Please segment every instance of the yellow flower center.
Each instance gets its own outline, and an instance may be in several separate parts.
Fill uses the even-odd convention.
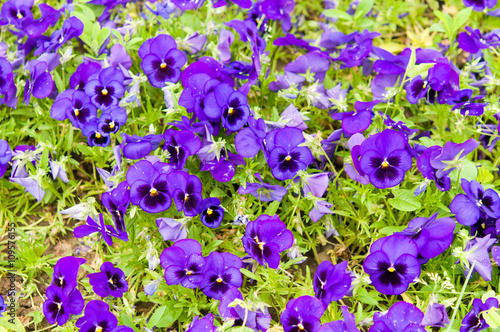
[[[184,199],[186,203],[189,199],[189,194],[186,193]]]
[[[150,196],[154,197],[158,195],[158,191],[154,188],[151,188],[150,192]]]
[[[290,161],[291,160],[291,156],[287,155],[285,158],[285,161]]]
[[[231,115],[235,112],[234,108],[232,108],[230,107],[228,111],[228,114]]]
[[[391,272],[395,272],[395,270],[393,266],[391,265],[392,266],[388,268],[388,271]]]
[[[186,274],[188,275],[192,275],[192,271],[188,270],[186,270]]]
[[[113,121],[109,123],[109,127],[110,129],[114,129],[115,125],[114,121]]]
[[[103,89],[101,92],[102,95],[106,96],[108,93],[107,89]]]
[[[60,310],[62,305],[61,303],[57,303],[58,310]]]
[[[388,161],[384,159],[384,160],[381,165],[382,169],[386,169],[391,165],[387,162]]]
[[[77,116],[80,114],[80,111],[77,109],[74,109],[74,113],[76,117]]]
[[[224,282],[223,281],[220,276],[216,281],[218,283]]]
[[[98,132],[96,132],[95,136],[97,137],[95,138],[99,138],[98,139],[102,137],[100,133]]]
[[[104,329],[100,326],[97,326],[95,330],[95,332],[102,332],[103,330]]]
[[[207,215],[209,215],[209,216],[213,214],[213,210],[209,208],[207,210]]]
[[[109,283],[114,284],[113,280],[112,279],[111,277],[108,281]]]
[[[23,18],[23,16],[19,11],[16,16],[17,16],[18,20],[19,19]]]
[[[166,63],[161,63],[160,67],[161,69],[165,69],[167,67]]]
[[[302,323],[300,323],[296,326],[301,330],[305,330],[304,325],[303,327]]]
[[[481,226],[484,230],[486,226],[484,223],[483,224],[482,222]]]

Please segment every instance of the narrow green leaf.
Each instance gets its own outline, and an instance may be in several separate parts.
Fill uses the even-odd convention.
[[[246,269],[242,268],[240,270],[241,273],[249,278],[262,282],[262,279],[260,277]]]
[[[271,216],[275,215],[279,207],[280,203],[279,201],[273,201],[273,202],[269,204],[269,205],[263,213]]]
[[[148,328],[151,329],[155,326],[156,326],[164,314],[168,306],[164,305],[155,310],[154,314],[151,317],[147,325]]]
[[[354,15],[354,17],[356,20],[363,17],[370,12],[374,4],[374,0],[361,0],[356,9],[356,11]]]
[[[447,33],[446,29],[440,24],[438,23],[433,23],[430,28],[431,33],[432,32],[435,31],[445,33]]]
[[[454,20],[453,21],[453,28],[454,32],[457,32],[468,20],[470,16],[472,11],[472,7],[469,7],[462,10],[456,15]]]
[[[398,210],[410,212],[408,211],[414,211],[421,208],[421,203],[415,198],[412,190],[404,189],[396,189],[392,191],[394,198],[389,199],[388,202],[391,206]]]
[[[328,10],[324,10],[323,13],[326,17],[336,18],[346,20],[352,20],[352,16],[345,12],[337,9],[326,9]]]

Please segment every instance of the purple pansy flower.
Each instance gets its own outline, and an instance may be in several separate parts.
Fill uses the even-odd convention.
[[[475,224],[483,213],[493,218],[500,218],[500,198],[498,194],[495,190],[491,189],[484,190],[480,183],[474,180],[469,182],[465,179],[461,179],[461,186],[465,193],[456,195],[450,205],[450,209],[452,213],[455,213],[455,218],[460,224],[468,226]]]
[[[186,239],[187,235],[187,231],[183,224],[174,220],[170,218],[159,218],[155,220],[158,227],[158,231],[159,231],[164,241],[171,241],[175,242],[179,240]]]
[[[95,146],[105,147],[109,145],[111,141],[109,134],[104,132],[100,130],[99,122],[98,118],[89,118],[82,128],[82,134],[87,137],[87,141],[90,147]]]
[[[222,148],[221,154],[219,158],[214,154],[212,159],[205,160],[200,156],[204,153],[204,157],[209,158],[211,152],[208,152],[212,143],[209,143],[202,147],[199,152],[198,155],[202,161],[200,166],[200,171],[209,171],[216,181],[222,182],[226,182],[231,181],[235,173],[236,169],[235,165],[246,165],[244,159],[240,156],[232,153]]]
[[[243,300],[243,297],[240,291],[235,286],[226,291],[220,300],[219,309],[220,315],[225,319],[235,319],[235,326],[242,325],[245,321],[245,326],[256,332],[260,331],[265,332],[270,327],[271,319],[270,315],[259,310],[257,311],[247,310],[239,305],[233,307],[228,306],[236,299]]]
[[[311,296],[306,295],[289,301],[286,306],[286,309],[281,313],[280,320],[283,325],[284,332],[317,332],[320,327],[320,319],[325,310],[321,302],[317,299]]]
[[[412,166],[411,156],[406,149],[406,140],[403,135],[396,131],[388,129],[386,129],[380,133],[368,137],[360,146],[360,167],[363,172],[369,176],[370,181],[375,187],[383,189],[396,186],[403,181],[405,174]]]
[[[71,76],[69,80],[70,88],[79,90],[84,91],[85,86],[88,80],[93,74],[97,72],[101,69],[101,65],[95,62],[91,62],[85,63],[85,62],[80,64],[75,72]]]
[[[4,94],[6,93],[8,88],[9,82],[12,78],[12,66],[10,62],[6,59],[2,57],[0,57],[0,95]]]
[[[116,317],[109,310],[109,305],[103,301],[97,300],[93,300],[88,302],[85,308],[84,315],[77,320],[75,325],[79,328],[79,331],[84,332],[94,332],[98,331],[103,332],[113,332],[118,325],[118,321]]]
[[[417,247],[419,256],[429,259],[438,256],[450,246],[453,240],[453,234],[455,227],[455,222],[451,217],[437,218],[438,213],[434,213],[430,218],[419,217],[410,221],[408,228],[397,234],[405,235],[414,240]]]
[[[312,209],[311,210],[308,215],[309,215],[310,219],[315,223],[319,221],[324,215],[329,214],[333,214],[334,212],[330,209],[334,206],[333,205],[325,200],[314,200],[314,204]]]
[[[201,146],[201,142],[198,136],[191,132],[187,130],[183,130],[179,131],[173,129],[169,129],[165,131],[164,136],[165,143],[163,149],[169,152],[170,156],[169,163],[177,170],[181,170],[184,166],[186,162],[188,157],[196,154],[199,150]]]
[[[177,45],[173,37],[165,34],[162,34],[154,38],[146,40],[141,46],[138,52],[140,57],[142,58],[141,67],[151,83],[155,87],[160,88],[164,87],[167,82],[175,83],[181,78],[181,69],[187,61],[187,57],[184,53],[177,49]]]
[[[47,299],[43,304],[43,313],[49,323],[54,324],[56,323],[60,326],[64,325],[69,318],[70,314],[78,315],[82,312],[84,305],[84,300],[79,290],[73,288],[72,292],[68,294],[64,293],[63,289],[55,285],[52,285],[47,288],[46,295]]]
[[[382,238],[373,243],[370,249],[370,253],[365,260],[363,265],[365,272],[369,274],[373,285],[379,292],[389,295],[399,295],[406,291],[409,286],[420,274],[420,265],[417,259],[418,252],[418,248],[413,240],[405,236],[396,234],[388,237]]]
[[[4,317],[3,314],[7,309],[7,305],[4,300],[2,296],[0,296],[0,317]]]
[[[82,34],[84,29],[84,24],[76,17],[72,16],[64,20],[63,24],[61,29],[53,32],[49,40],[41,40],[37,41],[38,48],[35,50],[34,55],[40,55],[43,53],[55,52],[69,40],[73,38],[77,38]]]
[[[241,258],[233,254],[224,252],[223,253],[211,252],[205,261],[205,267],[203,271],[203,279],[199,286],[206,296],[219,300],[227,290],[233,287],[239,288],[242,284],[242,277],[239,269],[243,266]]]
[[[81,129],[90,119],[97,117],[97,108],[90,102],[90,98],[82,91],[66,90],[58,95],[54,103],[51,108],[51,117],[61,121],[69,118],[74,127]]]
[[[487,8],[492,8],[496,6],[497,0],[463,0],[464,5],[467,7],[472,7],[473,10],[479,12],[483,11]]]
[[[202,186],[201,182],[197,176],[188,174],[182,171],[172,171],[167,175],[166,179],[168,183],[168,190],[170,195],[174,200],[178,211],[184,211],[185,216],[196,216],[197,214],[196,208],[202,199],[201,190],[202,192]]]
[[[9,0],[3,4],[1,11],[0,21],[0,25],[10,24],[14,25],[17,29],[22,29],[24,23],[29,22],[33,20],[33,15],[30,8],[34,5],[34,0]]]
[[[489,252],[491,246],[497,241],[495,238],[491,238],[490,233],[483,238],[474,238],[468,242],[465,249],[463,253],[467,261],[469,266],[464,266],[464,275],[467,275],[469,272],[469,267],[474,264],[474,271],[477,271],[485,281],[491,281],[492,266],[490,257]]]
[[[428,306],[421,323],[422,326],[428,326],[441,327],[445,328],[450,322],[446,309],[446,307],[442,304],[436,303],[432,303]]]
[[[66,295],[70,294],[77,285],[77,281],[78,271],[81,264],[85,263],[85,259],[81,258],[77,258],[73,256],[68,256],[59,259],[54,267],[54,272],[53,272],[51,285],[54,285],[58,287],[62,290],[62,294]]]
[[[204,276],[203,272],[205,265],[205,259],[202,255],[201,250],[201,245],[198,241],[190,239],[176,241],[174,245],[168,248],[164,249],[160,256],[160,262],[165,271],[165,280],[168,285],[173,285],[180,284],[184,287],[191,288],[197,288],[200,284]]]
[[[267,18],[275,20],[281,20],[282,31],[289,31],[291,28],[291,20],[290,13],[293,11],[295,4],[294,0],[265,0],[260,3],[262,13],[266,15]]]
[[[110,246],[113,244],[112,237],[118,238],[124,241],[128,241],[128,237],[126,232],[118,233],[113,227],[109,225],[105,225],[102,214],[99,215],[100,225],[98,225],[89,215],[87,219],[87,224],[79,226],[74,229],[74,237],[79,238],[84,237],[97,232],[101,233],[105,242]]]
[[[349,291],[352,281],[350,276],[346,271],[348,261],[344,261],[334,266],[330,261],[324,261],[319,265],[314,277],[313,284],[316,298],[320,299],[326,309],[332,301],[337,301],[344,297]]]
[[[125,181],[120,183],[117,187],[110,192],[106,192],[101,195],[101,200],[103,204],[111,214],[114,222],[116,230],[120,233],[125,231],[125,224],[124,217],[130,202],[130,194],[128,188],[129,184]]]
[[[472,310],[463,318],[462,323],[460,328],[460,332],[475,332],[483,330],[490,327],[487,323],[481,313],[488,310],[492,308],[498,308],[499,304],[498,299],[493,297],[489,298],[483,303],[481,299],[477,298],[473,300],[472,305]]]
[[[104,297],[108,296],[118,297],[122,297],[124,293],[128,291],[128,283],[126,279],[123,271],[119,268],[115,268],[111,262],[104,262],[100,268],[100,272],[88,274],[90,286],[91,284],[94,292],[99,296]]]
[[[349,312],[347,306],[340,307],[344,317],[344,320],[337,321],[333,321],[322,325],[318,332],[361,332],[356,326],[355,316]]]
[[[447,103],[453,106],[452,110],[459,109],[462,115],[476,116],[480,116],[484,113],[484,109],[488,104],[488,102],[484,103],[476,103],[477,100],[481,100],[484,96],[480,95],[472,98],[473,93],[472,89],[466,89],[459,91],[452,96],[448,98]]]
[[[23,102],[28,106],[30,98],[32,94],[35,98],[42,99],[47,97],[51,94],[54,84],[51,73],[47,71],[48,65],[46,62],[37,60],[30,60],[26,65],[25,69],[30,72],[30,76],[26,82],[24,90],[24,98]]]
[[[329,172],[323,172],[325,173],[305,174],[301,175],[301,179],[303,186],[304,196],[306,196],[310,193],[315,196],[321,198],[328,188],[329,184]]]
[[[129,159],[139,159],[143,158],[148,155],[153,151],[157,149],[160,143],[163,139],[162,135],[147,135],[143,137],[136,135],[130,136],[124,133],[121,133],[123,140],[120,147],[124,156]]]
[[[223,127],[232,131],[236,131],[242,128],[247,123],[250,113],[250,109],[248,105],[247,98],[242,92],[234,90],[230,85],[223,83],[217,85],[213,91],[208,94],[204,100],[204,112],[207,118],[212,122],[217,122],[221,120]]]
[[[220,206],[221,202],[218,198],[210,197],[212,198],[207,198],[203,200],[198,204],[196,209],[198,214],[200,214],[200,218],[203,225],[210,228],[215,228],[219,227],[223,219],[224,215],[224,209]]]
[[[279,180],[284,180],[293,178],[299,170],[306,170],[308,166],[313,160],[312,154],[309,148],[304,146],[298,146],[306,141],[301,130],[293,127],[288,127],[286,128],[274,130],[269,133],[266,138],[266,144],[269,151],[269,157],[268,162],[274,177]]]
[[[256,119],[252,117],[248,117],[248,122],[249,126],[244,128],[237,133],[235,137],[235,148],[239,155],[246,158],[252,158],[257,155],[260,150],[264,152],[267,158],[267,152],[265,148],[264,142],[266,135],[266,122],[262,119]]]
[[[7,141],[3,140],[0,140],[0,179],[5,174],[8,164],[12,158],[13,154],[13,153]]]
[[[171,206],[171,198],[168,187],[167,174],[162,173],[154,167],[152,163],[146,160],[141,160],[129,168],[126,175],[126,179],[130,186],[130,200],[132,204],[141,206],[140,207],[145,211],[149,213],[156,213],[165,211]]]
[[[369,332],[426,332],[425,328],[420,325],[424,316],[420,309],[410,303],[400,301],[391,306],[388,312],[384,313],[375,313],[373,320],[374,320],[374,325],[369,330]]]
[[[362,132],[367,129],[371,125],[372,121],[373,114],[372,110],[374,106],[381,102],[378,100],[374,100],[376,101],[366,102],[356,101],[354,105],[355,111],[349,112],[337,113],[333,115],[333,119],[342,121],[341,125],[344,132],[348,134],[354,134]]]
[[[451,186],[451,181],[449,175],[452,169],[445,171],[440,170],[435,168],[431,165],[431,158],[437,151],[438,155],[442,149],[440,146],[431,146],[424,151],[417,159],[417,166],[423,177],[430,180],[434,180],[436,185],[439,190],[444,191],[448,191]]]
[[[458,36],[458,44],[461,49],[469,53],[474,54],[484,49],[488,49],[490,47],[495,47],[500,45],[500,38],[497,33],[493,32],[488,33],[483,35],[479,29],[474,29],[469,26],[464,27],[470,34],[470,35],[466,32],[461,32]]]
[[[259,181],[261,183],[246,183],[246,189],[241,186],[238,190],[239,195],[250,194],[256,198],[263,202],[278,201],[279,203],[287,192],[287,189],[279,185],[272,185],[268,183],[264,183],[260,174],[255,172],[255,176]]]
[[[108,135],[112,133],[117,133],[120,127],[126,123],[127,119],[127,115],[126,110],[122,108],[117,106],[113,106],[105,110],[101,115],[98,120],[98,131]]]
[[[187,332],[214,332],[217,330],[216,329],[213,322],[214,322],[213,314],[209,314],[202,318],[198,318],[198,316],[194,317],[193,320],[186,331]],[[176,1],[185,1],[183,0],[173,0]]]
[[[268,266],[273,269],[278,268],[280,261],[280,253],[289,248],[293,245],[293,235],[290,230],[287,229],[285,224],[279,219],[278,215],[271,216],[267,215],[261,215],[254,221],[248,223],[245,230],[245,236],[243,236],[242,241],[246,252],[261,265]]]
[[[125,78],[121,70],[111,67],[107,67],[91,75],[85,85],[85,92],[90,98],[92,103],[98,108],[105,111],[109,107],[118,105],[119,100],[124,94],[125,90],[123,85]]]

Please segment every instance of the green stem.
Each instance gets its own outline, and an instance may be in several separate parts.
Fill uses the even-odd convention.
[[[465,292],[466,287],[474,270],[474,265],[475,267],[476,260],[475,260],[470,268],[470,269],[464,284],[462,288],[461,292],[456,305],[454,309],[453,314],[447,329],[446,330],[446,331],[450,331],[452,329],[453,323],[454,321],[463,296]]]

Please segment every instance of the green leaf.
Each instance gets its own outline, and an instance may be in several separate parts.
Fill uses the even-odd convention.
[[[235,332],[251,332],[255,331],[247,327],[234,327],[229,329],[226,331]]]
[[[414,211],[421,208],[421,203],[415,198],[412,190],[404,189],[396,189],[392,192],[395,197],[388,200],[389,204],[396,209],[403,211],[409,212],[410,211]]]
[[[369,294],[364,288],[360,288],[357,293],[360,302],[370,305],[377,305],[378,303],[378,299],[377,301],[378,296]]]
[[[354,17],[356,20],[363,17],[370,12],[374,4],[374,0],[361,0],[356,9],[356,11],[354,15]]]
[[[472,11],[472,7],[467,7],[459,12],[455,17],[453,21],[453,28],[454,32],[458,31],[468,20],[470,16]]]
[[[326,9],[328,10],[324,10],[323,13],[326,17],[335,18],[346,20],[352,20],[352,16],[345,12],[337,9]]]
[[[249,278],[262,282],[262,279],[260,277],[246,269],[245,268],[241,268],[240,271],[241,273]]]
[[[471,161],[467,159],[462,160],[462,169],[460,173],[460,179],[465,179],[469,181],[475,180],[477,179],[478,171],[476,165]]]
[[[221,189],[220,188],[216,188],[210,193],[210,197],[222,197],[226,196],[225,192]]]
[[[432,32],[435,31],[445,33],[447,33],[446,29],[440,24],[438,23],[433,23],[430,28],[431,33]]]
[[[154,314],[151,317],[147,325],[148,328],[151,329],[155,326],[156,326],[158,322],[159,322],[167,308],[167,307],[168,306],[164,305],[155,310]]]
[[[72,13],[81,13],[86,19],[90,21],[94,21],[96,18],[94,13],[93,10],[84,4],[82,3],[76,3],[75,6],[75,11]]]
[[[127,326],[131,328],[136,332],[140,332],[139,331],[135,325],[133,323],[130,317],[126,315],[126,314],[122,312],[120,318],[121,316],[122,323]]]
[[[483,317],[488,325],[492,328],[496,328],[500,327],[500,316],[498,313],[498,309],[497,309],[493,307],[486,311],[482,312]]]
[[[275,215],[279,207],[280,203],[279,201],[273,201],[273,202],[269,204],[269,205],[264,212],[264,214],[271,216]]]
[[[483,184],[492,182],[494,178],[490,171],[488,170],[484,167],[480,167],[479,166],[478,171],[477,181]]]
[[[179,318],[182,313],[183,309],[175,306],[177,302],[178,301],[171,301],[167,303],[165,312],[164,314],[156,325],[156,327],[169,327]]]
[[[408,78],[410,80],[419,75],[423,78],[427,77],[428,69],[435,65],[434,63],[424,63],[417,65],[413,66],[408,69],[406,74]]]

